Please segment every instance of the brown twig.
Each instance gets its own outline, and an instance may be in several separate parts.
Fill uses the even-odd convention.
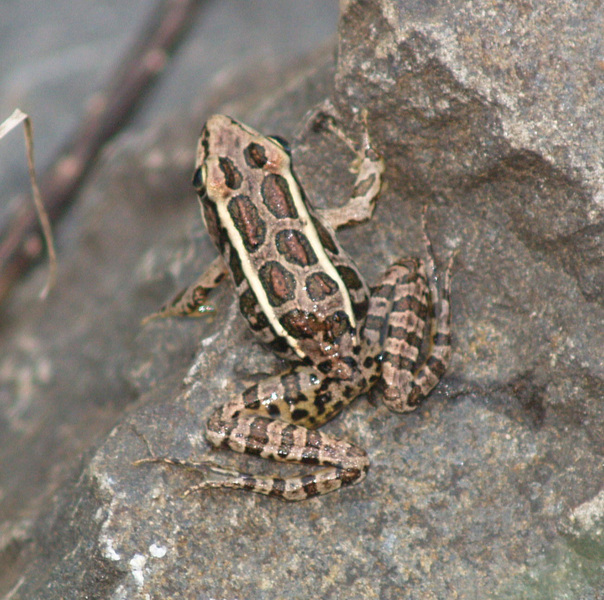
[[[51,221],[55,222],[64,211],[83,182],[102,146],[126,124],[141,100],[166,65],[169,56],[175,49],[192,23],[195,12],[204,0],[162,0],[134,45],[111,80],[105,91],[94,98],[78,129],[40,179],[44,202]],[[34,260],[40,256],[43,248],[40,229],[35,212],[30,203],[22,202],[17,215],[0,229],[0,301],[5,297],[14,281],[27,270]]]

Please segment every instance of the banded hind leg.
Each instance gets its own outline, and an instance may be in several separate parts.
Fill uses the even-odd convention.
[[[352,379],[328,380],[329,386],[312,367],[298,366],[288,372],[268,378],[249,388],[242,394],[216,409],[208,421],[206,438],[214,446],[278,461],[322,467],[307,474],[284,477],[243,473],[222,467],[211,461],[196,463],[165,457],[146,459],[138,462],[162,462],[203,472],[208,471],[221,476],[217,479],[206,479],[189,489],[187,493],[207,488],[230,488],[246,490],[292,501],[302,500],[334,491],[343,486],[359,483],[367,475],[369,460],[364,450],[351,443],[314,429],[332,418],[359,394],[367,390],[379,377],[379,363],[366,355],[366,364],[373,363],[363,374],[356,373]]]
[[[454,254],[452,254],[444,274],[444,280],[441,293],[436,282],[433,253],[430,241],[425,231],[425,223],[422,218],[424,240],[427,252],[426,261],[416,258],[402,259],[390,267],[372,293],[364,333],[364,339],[382,346],[382,379],[384,386],[384,403],[393,412],[406,412],[414,410],[428,395],[441,379],[447,369],[451,354],[451,322],[450,299],[451,273]],[[426,328],[428,332],[427,344],[423,342]]]

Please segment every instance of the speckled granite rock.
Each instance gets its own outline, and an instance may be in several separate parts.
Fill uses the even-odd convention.
[[[272,100],[221,108],[268,132],[292,134],[304,111],[330,93],[348,124],[352,110],[368,107],[373,140],[386,159],[385,187],[374,221],[341,236],[370,282],[397,256],[421,253],[420,212],[428,203],[428,230],[440,263],[457,247],[453,296],[455,352],[450,372],[419,412],[402,417],[360,400],[326,428],[363,445],[373,464],[366,482],[341,492],[293,505],[242,493],[213,491],[183,498],[182,490],[195,481],[194,475],[153,465],[132,467],[133,460],[154,453],[196,458],[208,453],[202,430],[210,410],[259,374],[277,372],[280,364],[255,343],[237,313],[231,289],[224,285],[213,297],[218,310],[206,320],[153,322],[139,330],[130,355],[108,356],[108,365],[118,363],[140,401],[85,461],[81,472],[35,529],[31,565],[11,598],[295,598],[478,598],[597,599],[602,588],[604,416],[602,346],[602,166],[603,96],[595,92],[604,75],[598,50],[603,14],[595,3],[518,4],[394,2],[344,2],[334,91],[330,66],[296,77]],[[115,279],[129,281],[124,311],[105,315],[102,321],[130,328],[136,310],[138,317],[194,276],[214,256],[191,203],[171,217],[182,230],[169,235],[157,225],[147,250],[116,264]],[[344,202],[353,177],[345,170],[350,157],[329,138],[298,126],[294,154],[298,175],[317,204]],[[124,179],[123,163],[129,163],[127,192],[142,213],[146,194],[137,189],[156,169],[129,147],[105,167],[106,176]],[[274,469],[258,460],[220,454],[217,459],[263,471]],[[181,152],[182,143],[166,140],[161,174]],[[164,207],[157,196],[151,206]]]

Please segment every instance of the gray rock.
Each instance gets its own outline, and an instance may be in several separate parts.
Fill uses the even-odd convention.
[[[117,426],[84,460],[83,467],[28,536],[15,528],[12,538],[28,548],[32,558],[11,598],[310,598],[596,598],[603,586],[601,506],[604,435],[602,340],[602,94],[596,94],[602,73],[597,50],[603,21],[595,3],[519,4],[350,2],[343,6],[334,91],[332,66],[321,63],[316,71],[294,73],[279,95],[220,107],[266,132],[297,133],[293,149],[297,173],[317,205],[344,203],[354,178],[346,171],[351,155],[332,138],[299,125],[304,112],[330,94],[355,136],[353,113],[367,107],[373,142],[386,159],[385,187],[373,221],[343,234],[341,239],[371,283],[398,256],[422,254],[420,212],[427,203],[427,228],[440,265],[458,248],[453,286],[454,359],[445,379],[418,412],[401,417],[361,399],[325,429],[366,447],[373,464],[367,480],[351,489],[292,505],[246,493],[211,491],[184,497],[182,491],[198,480],[193,472],[131,463],[152,453],[194,459],[208,454],[203,425],[212,408],[263,374],[276,372],[283,366],[256,344],[240,318],[228,284],[212,296],[217,310],[202,321],[155,321],[140,329],[136,321],[196,275],[214,255],[193,206],[169,207],[165,200],[184,196],[188,177],[181,158],[192,152],[191,117],[157,136],[163,144],[124,143],[103,167],[100,178],[112,178],[108,190],[93,186],[86,193],[114,199],[110,216],[83,208],[83,222],[97,225],[87,237],[89,251],[74,264],[74,277],[82,276],[89,261],[113,261],[113,295],[98,300],[73,325],[110,337],[138,330],[130,352],[107,356],[106,368],[122,375],[139,399],[127,414],[115,405]],[[214,459],[254,471],[273,472],[274,464],[217,452]],[[149,146],[161,147],[161,157],[148,153]]]
[[[604,558],[604,489],[596,496],[573,509],[569,514],[567,519],[561,523],[560,531],[565,534],[578,553],[592,560],[602,562]]]

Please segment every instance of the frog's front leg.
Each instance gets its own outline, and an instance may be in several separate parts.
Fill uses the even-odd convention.
[[[367,120],[367,111],[362,112],[363,135],[361,149],[357,150],[354,143],[340,128],[335,125],[335,117],[331,114],[320,109],[314,117],[315,129],[326,129],[334,134],[344,142],[356,156],[353,166],[353,170],[358,173],[351,196],[344,206],[333,208],[325,208],[320,211],[321,217],[335,230],[345,226],[355,225],[367,221],[372,217],[380,190],[382,177],[385,167],[384,161],[371,145]]]
[[[182,317],[189,316],[200,316],[206,312],[212,310],[212,307],[206,304],[208,293],[218,285],[228,273],[228,269],[223,258],[220,254],[213,261],[203,274],[192,284],[182,290],[170,301],[163,306],[156,312],[146,317],[143,321],[143,325],[152,319],[176,316]]]

